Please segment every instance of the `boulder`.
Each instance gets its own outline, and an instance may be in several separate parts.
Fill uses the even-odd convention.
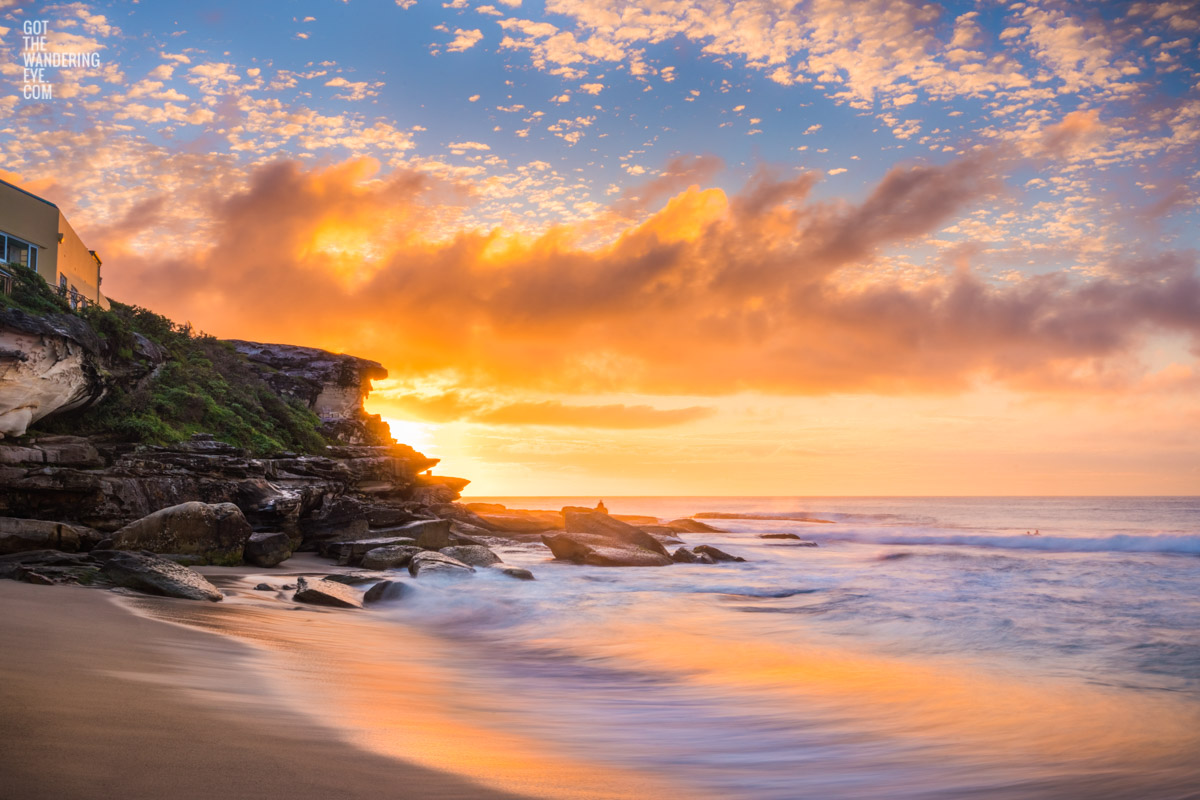
[[[0,555],[27,551],[49,549],[67,552],[87,551],[102,538],[98,532],[85,526],[41,520],[0,517]]]
[[[284,531],[253,533],[247,541],[244,550],[243,560],[250,564],[261,567],[273,567],[290,557],[292,550],[292,540]]]
[[[638,529],[652,536],[665,545],[672,545],[683,544],[682,540],[678,538],[675,531],[667,526],[661,525],[637,525]]]
[[[570,511],[564,514],[566,533],[579,533],[600,536],[610,540],[613,547],[630,546],[656,553],[664,557],[670,564],[670,555],[665,546],[654,537],[631,525],[600,512],[576,512]]]
[[[450,520],[420,520],[401,527],[399,531],[404,531],[415,538],[417,546],[428,550],[439,550],[450,545]]]
[[[398,546],[415,546],[416,542],[411,536],[391,536],[389,537],[379,537],[348,542],[337,543],[327,548],[326,555],[336,558],[339,566],[358,566],[366,554],[373,550],[385,547]]]
[[[252,530],[241,511],[231,503],[210,504],[194,501],[161,509],[120,529],[114,536],[114,548],[120,550],[146,550],[156,553],[172,553],[203,556],[209,563],[239,564]]]
[[[376,572],[358,572],[354,573],[338,573],[325,576],[322,580],[339,583],[350,586],[373,582],[380,579],[380,575]],[[293,587],[283,587],[286,588],[295,588]]]
[[[363,603],[362,597],[358,592],[344,584],[324,579],[312,581],[300,576],[297,583],[297,590],[293,599],[299,602],[318,605],[342,608],[363,608]]]
[[[685,547],[680,547],[672,554],[672,560],[676,563],[696,563],[711,564],[716,563],[715,559],[710,555],[706,553],[697,553],[690,549]]]
[[[695,519],[678,519],[667,523],[667,527],[678,532],[687,533],[701,533],[724,532],[722,530]]]
[[[442,548],[439,552],[470,566],[485,567],[500,563],[502,560],[493,552],[485,546],[475,545],[466,545],[464,546],[453,546]]]
[[[464,575],[476,571],[471,566],[439,552],[423,551],[413,556],[408,567],[410,573],[415,577],[419,577],[423,575]]]
[[[0,556],[0,578],[27,581],[34,575],[38,576],[37,582],[92,584],[99,576],[99,563],[88,554],[66,553],[55,550],[38,550]]]
[[[551,550],[556,559],[597,566],[667,566],[673,563],[670,555],[624,543],[602,536],[576,533],[544,534],[541,539]]]
[[[420,547],[402,544],[375,548],[367,552],[361,559],[361,566],[365,569],[378,570],[389,569],[407,566],[415,555],[424,551]]]
[[[516,579],[529,581],[535,579],[533,573],[527,569],[503,564],[496,564],[490,568],[496,570],[508,576]]]
[[[134,552],[112,551],[97,551],[92,554],[101,562],[100,574],[116,585],[150,594],[194,600],[220,601],[225,596],[198,572],[169,560],[147,552]]]
[[[402,583],[397,581],[384,580],[371,587],[364,595],[363,599],[365,603],[370,604],[384,601],[397,600],[403,597],[407,592],[409,587]]]
[[[694,548],[696,553],[710,556],[714,561],[721,562],[745,562],[744,558],[731,555],[715,547],[707,545],[701,545]]]

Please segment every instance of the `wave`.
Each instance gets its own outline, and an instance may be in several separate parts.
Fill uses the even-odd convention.
[[[887,545],[918,546],[923,545],[988,547],[992,548],[1057,552],[1117,552],[1179,554],[1200,555],[1200,535],[1152,535],[1120,534],[1096,537],[1033,536],[1027,535],[969,535],[947,534],[903,535],[883,531],[869,534],[855,533],[821,537],[827,541],[839,540]]]

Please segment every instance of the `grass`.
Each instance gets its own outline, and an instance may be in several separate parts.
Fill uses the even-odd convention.
[[[0,295],[0,308],[16,308],[36,315],[75,314],[87,322],[102,340],[101,366],[111,367],[100,375],[109,388],[103,399],[89,408],[44,419],[34,426],[38,432],[83,435],[111,435],[130,442],[164,445],[186,440],[196,433],[210,433],[216,439],[245,449],[256,455],[268,455],[282,451],[321,453],[329,443],[320,432],[321,420],[299,401],[283,399],[270,390],[253,366],[233,346],[141,307],[113,302],[109,311],[93,306],[76,313],[31,269],[10,267],[16,278],[13,295]],[[139,335],[165,349],[166,359],[154,370],[146,347],[138,340]],[[141,373],[142,379],[121,377],[130,373]]]

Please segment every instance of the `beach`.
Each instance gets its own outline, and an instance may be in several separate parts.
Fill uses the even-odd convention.
[[[2,581],[0,585],[0,675],[2,679],[0,726],[0,769],[5,797],[33,800],[56,798],[229,798],[289,797],[298,799],[399,797],[418,798],[514,798],[467,781],[354,748],[316,720],[274,702],[254,684],[263,677],[237,669],[247,649],[233,640],[136,615],[111,596],[85,588],[45,587]],[[225,685],[188,686],[181,662],[201,660]]]

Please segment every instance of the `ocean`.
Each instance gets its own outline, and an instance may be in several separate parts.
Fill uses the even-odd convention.
[[[341,630],[339,645],[324,651],[344,676],[328,696],[337,724],[358,744],[533,796],[567,798],[743,798],[747,800],[862,798],[1200,798],[1200,498],[605,498],[609,512],[672,519],[707,512],[738,516],[705,520],[727,532],[681,535],[686,544],[713,544],[746,562],[652,568],[599,568],[553,562],[543,547],[521,543],[498,548],[505,561],[532,569],[538,580],[524,583],[489,573],[458,581],[411,580],[412,592]],[[590,498],[471,498],[530,510],[596,504]],[[794,532],[818,547],[759,536]],[[302,648],[321,651],[315,632]]]

